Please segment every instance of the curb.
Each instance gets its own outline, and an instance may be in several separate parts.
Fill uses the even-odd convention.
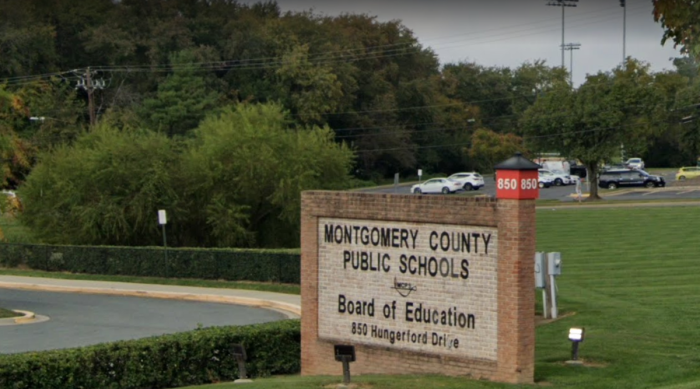
[[[35,313],[29,311],[19,310],[12,310],[13,312],[21,314],[22,316],[13,317],[5,318],[0,319],[0,325],[2,326],[16,324],[22,324],[33,323],[37,318]]]
[[[23,316],[13,318],[15,323],[18,324],[33,322],[36,318],[35,314],[33,312],[20,310],[14,310],[15,312],[23,314]]]
[[[290,318],[297,318],[301,317],[301,307],[296,305],[282,302],[261,299],[233,296],[202,294],[197,294],[174,292],[158,292],[142,290],[107,288],[75,287],[7,282],[0,282],[0,288],[55,292],[112,295],[136,297],[142,297],[166,299],[222,303],[233,304],[277,310],[285,314]]]

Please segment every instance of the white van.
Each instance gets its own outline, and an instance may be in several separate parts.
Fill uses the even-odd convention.
[[[542,168],[550,171],[561,171],[567,174],[570,174],[570,167],[569,162],[565,161],[557,161],[555,160],[551,161],[543,160],[540,164]]]

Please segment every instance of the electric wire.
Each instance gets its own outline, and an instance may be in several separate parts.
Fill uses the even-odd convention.
[[[90,66],[91,70],[106,72],[128,73],[133,72],[169,72],[177,69],[199,71],[225,70],[229,71],[233,69],[240,70],[262,70],[276,67],[286,63],[278,57],[264,57],[257,59],[245,59],[177,65],[168,64],[152,65],[139,65],[131,66],[125,65],[111,66]],[[329,56],[332,52],[324,53],[316,57],[306,58],[309,62],[319,64],[330,64],[341,61],[355,61],[386,58],[409,54],[405,49],[420,46],[420,42],[410,42],[404,46],[392,49],[385,52],[376,52],[372,49],[391,47],[402,44],[381,45],[350,50],[364,50],[363,54],[349,57],[346,50],[339,56]],[[53,76],[57,76],[77,71],[75,68],[74,70],[38,75],[21,76],[8,78],[2,81],[8,84],[19,84]],[[502,33],[506,37],[488,40],[482,40],[476,44],[489,43],[523,36],[523,32],[528,30]],[[610,15],[600,20],[594,20],[593,24],[610,19]],[[608,9],[589,12],[585,14],[600,13]],[[553,30],[551,29],[545,31],[535,32],[537,34]],[[251,65],[246,62],[258,62]],[[481,39],[477,37],[466,40]],[[533,27],[540,30],[544,27]],[[588,22],[583,25],[592,24]],[[577,28],[575,24],[572,28]],[[460,47],[466,45],[462,43]]]

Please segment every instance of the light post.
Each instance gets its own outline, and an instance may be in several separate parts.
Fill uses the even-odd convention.
[[[167,247],[166,232],[165,227],[167,223],[167,215],[165,210],[158,210],[158,224],[162,227],[163,245],[164,251],[165,267],[165,271],[166,279],[168,276],[168,262]]]
[[[579,365],[583,363],[579,359],[578,350],[579,352],[579,344],[584,341],[585,328],[570,328],[568,337],[572,344],[572,353],[571,360],[567,362],[568,364]]]
[[[579,0],[551,0],[545,5],[550,6],[558,6],[562,8],[562,40],[561,44],[562,52],[562,57],[561,64],[562,68],[565,68],[565,55],[564,51],[565,37],[565,7],[576,7]]]
[[[622,49],[623,59],[622,66],[624,67],[626,60],[626,0],[618,0],[620,1],[620,5],[623,9],[623,51]]]

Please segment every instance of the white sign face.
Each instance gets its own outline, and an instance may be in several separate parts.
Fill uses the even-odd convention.
[[[158,210],[158,215],[159,225],[163,225],[167,224],[166,211],[164,210]]]
[[[319,337],[325,340],[369,345],[456,357],[476,358],[493,361],[497,360],[497,229],[487,227],[319,218],[318,327]]]

